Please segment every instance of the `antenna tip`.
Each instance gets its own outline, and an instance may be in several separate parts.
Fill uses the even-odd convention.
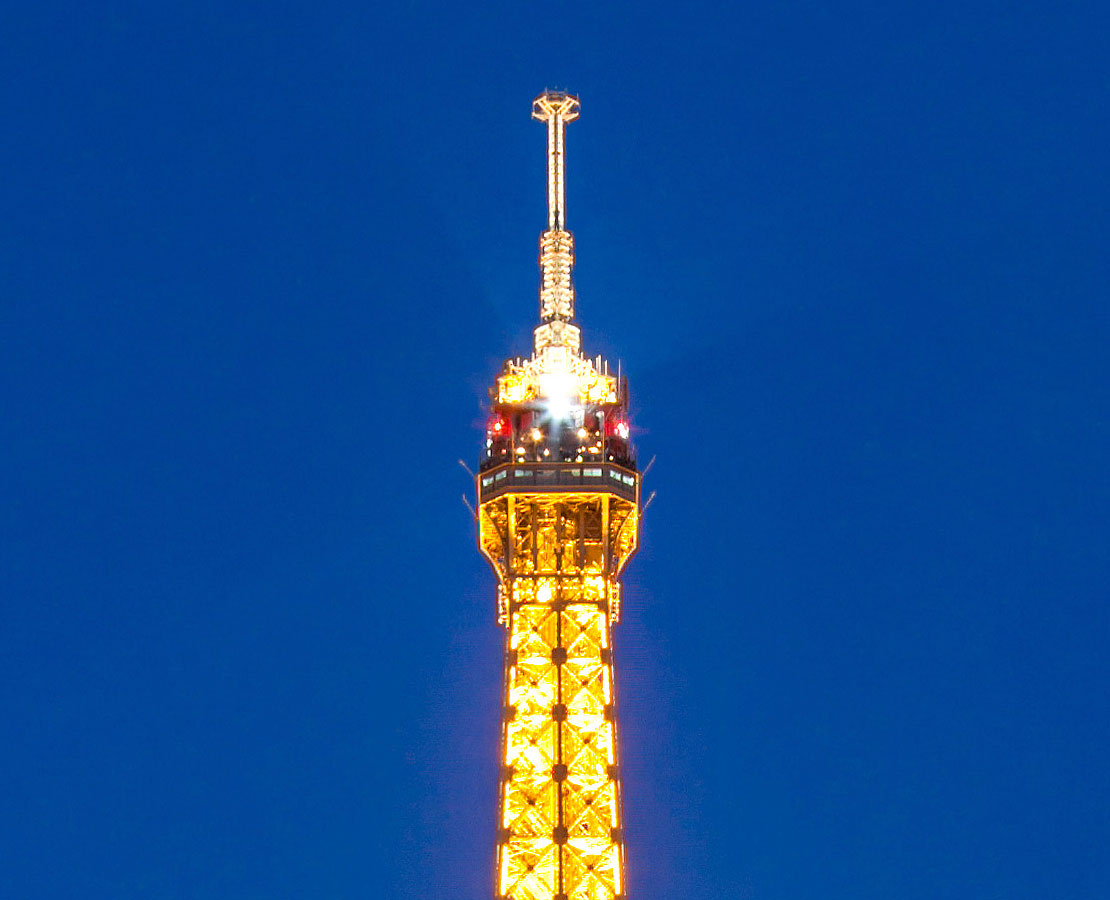
[[[560,118],[565,122],[572,121],[578,117],[580,108],[580,102],[578,97],[562,91],[545,90],[533,101],[532,118],[542,121],[548,121],[555,118]]]

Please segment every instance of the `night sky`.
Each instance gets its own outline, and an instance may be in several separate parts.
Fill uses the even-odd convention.
[[[568,128],[568,223],[576,238],[578,309],[587,354],[603,353],[630,377],[634,436],[657,498],[646,515],[616,637],[631,900],[1102,900],[1110,894],[1110,373],[1108,13],[1104,4],[376,4],[318,3],[8,3],[0,13],[0,611],[0,897],[164,900],[408,898],[484,900],[492,893],[501,649],[493,582],[462,499],[483,440],[485,393],[505,357],[528,353],[537,315],[537,239],[545,223],[545,129],[529,119],[532,98],[547,86],[579,94],[583,117]]]

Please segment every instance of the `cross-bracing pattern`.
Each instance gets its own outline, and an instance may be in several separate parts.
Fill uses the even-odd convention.
[[[499,575],[508,618],[497,896],[514,900],[613,900],[624,896],[624,881],[613,667],[610,638],[620,586],[617,577],[636,546],[636,504],[606,494],[510,495],[481,504],[480,541]]]

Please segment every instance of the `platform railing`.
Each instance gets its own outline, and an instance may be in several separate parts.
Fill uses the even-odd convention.
[[[506,493],[605,492],[636,502],[638,474],[635,470],[610,463],[537,463],[506,464],[480,472],[477,479],[479,504]]]

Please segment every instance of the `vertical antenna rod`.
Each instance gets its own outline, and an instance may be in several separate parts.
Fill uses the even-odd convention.
[[[533,118],[547,123],[548,133],[548,230],[561,232],[566,227],[565,204],[565,125],[579,117],[579,99],[562,92],[545,91],[533,103]]]
[[[574,317],[574,290],[571,279],[571,272],[574,262],[573,236],[566,229],[565,173],[565,125],[578,118],[580,105],[577,97],[559,91],[546,91],[533,102],[532,117],[547,124],[548,164],[548,228],[540,237],[540,263],[542,278],[540,293],[540,313],[544,325],[535,331],[535,345],[537,354],[548,346],[566,346],[576,353],[580,350],[580,334],[577,328],[568,324]]]

